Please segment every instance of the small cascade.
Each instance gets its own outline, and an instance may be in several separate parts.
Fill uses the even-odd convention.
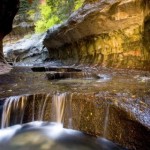
[[[65,125],[72,127],[72,112],[71,108],[72,100],[72,94],[64,93],[59,93],[52,95],[50,93],[48,94],[37,94],[33,95],[17,96],[13,96],[6,99],[4,103],[3,108],[1,120],[1,128],[3,128],[18,124],[21,124],[33,121],[51,121],[61,123],[63,124],[65,121]]]
[[[69,120],[68,124],[68,128],[72,129],[73,128],[72,123],[72,104],[73,94],[72,92],[69,96],[69,101],[68,114],[69,115],[68,118],[69,119],[68,122]]]
[[[36,120],[35,119],[35,116],[34,118],[35,115],[34,116],[35,113],[35,95],[33,95],[32,108],[32,121]]]
[[[109,119],[109,108],[110,110],[109,106],[110,108],[109,103],[106,107],[106,112],[104,121],[104,125],[103,136],[104,137],[106,138],[107,132],[108,123]]]
[[[47,94],[45,98],[44,99],[42,106],[41,104],[41,109],[39,109],[39,116],[38,114],[39,118],[38,116],[39,119],[37,120],[42,120],[40,121],[44,120],[44,115],[46,108],[46,104],[47,106],[48,101],[50,98],[50,94]]]
[[[25,109],[26,101],[27,101],[27,97],[25,96],[13,96],[15,97],[10,97],[6,99],[4,104],[3,109],[1,123],[1,128],[4,128],[10,126],[12,124],[18,124],[16,123],[22,124],[23,120],[24,113]]]
[[[29,97],[28,96],[28,101],[27,105],[26,110],[27,115],[25,117],[25,121],[28,120],[28,122],[31,121],[48,121],[50,120],[50,116],[51,100],[51,94],[49,93],[47,94],[36,94]]]
[[[52,110],[51,114],[52,114],[51,120],[54,122],[56,122],[62,124],[63,124],[63,126],[70,128],[72,128],[72,101],[73,93],[69,94],[71,93],[66,93],[66,92],[64,93],[55,93],[57,94],[53,95],[52,100],[52,107],[51,111]]]
[[[52,112],[54,115],[55,113],[54,118],[52,118],[53,120],[59,123],[63,123],[64,122],[64,118],[65,108],[66,104],[65,106],[67,99],[67,93],[60,93],[62,94],[58,93],[54,95],[52,99],[52,107],[55,107],[51,110],[54,112]]]
[[[93,76],[90,72],[86,71],[84,72],[83,73],[83,77],[86,79],[92,79],[93,77]]]
[[[48,121],[50,120],[50,114],[46,119],[45,114],[46,109],[51,108],[50,107],[49,104],[51,100],[51,98],[50,94],[34,94],[36,95],[14,96],[10,97],[6,99],[4,104],[3,107],[2,115],[1,120],[1,128],[4,128],[12,125],[26,123],[26,122],[37,121],[43,121],[44,119]],[[48,108],[47,107],[48,105]]]

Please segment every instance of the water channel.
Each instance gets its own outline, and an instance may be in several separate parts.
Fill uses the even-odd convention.
[[[9,73],[4,75],[0,75],[0,100],[1,131],[0,145],[3,146],[3,150],[12,149],[16,150],[23,149],[37,149],[38,145],[40,150],[45,149],[60,149],[65,150],[70,149],[94,149],[111,150],[124,149],[109,141],[110,140],[129,149],[141,149],[145,143],[144,150],[148,149],[149,132],[150,124],[150,73],[145,71],[101,68],[89,67],[67,67],[69,66],[59,67],[54,66],[49,68],[41,67],[16,67]],[[134,138],[140,134],[145,136],[145,141],[140,142],[143,137]],[[59,136],[53,138],[54,130],[59,132]],[[60,124],[53,124],[49,122],[56,122]],[[129,142],[134,139],[133,145]],[[62,127],[60,131],[58,125]],[[68,138],[70,143],[67,145]],[[18,139],[22,139],[23,143]],[[40,139],[42,135],[43,140]]]

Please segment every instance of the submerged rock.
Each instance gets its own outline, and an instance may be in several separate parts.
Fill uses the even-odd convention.
[[[77,11],[73,13],[67,21],[61,25],[56,26],[48,30],[46,36],[44,40],[44,45],[48,48],[50,55],[50,59],[62,60],[66,63],[78,63],[95,64],[105,66],[109,66],[127,68],[134,68],[145,69],[149,70],[150,62],[149,58],[150,54],[148,43],[150,42],[148,32],[149,34],[149,13],[143,13],[145,10],[145,6],[149,11],[149,2],[141,0],[128,0],[130,1],[122,0],[110,0],[106,1],[102,1],[93,3],[87,3],[81,8]],[[147,44],[142,43],[145,41]]]

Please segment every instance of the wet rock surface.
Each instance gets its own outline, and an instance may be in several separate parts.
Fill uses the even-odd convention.
[[[107,68],[78,66],[74,68],[70,67],[55,68],[47,67],[15,67],[7,74],[1,75],[1,72],[6,73],[8,69],[5,64],[2,49],[2,40],[4,36],[10,32],[12,24],[12,20],[18,8],[18,0],[12,0],[14,7],[8,8],[12,11],[5,14],[11,13],[11,18],[3,16],[3,9],[0,9],[0,19],[7,18],[4,22],[7,26],[0,23],[0,107],[1,127],[24,123],[37,120],[54,121],[57,116],[53,109],[55,104],[54,99],[58,100],[62,99],[66,102],[63,104],[64,112],[62,121],[65,127],[80,130],[92,135],[104,137],[129,149],[138,150],[149,150],[150,144],[150,73],[145,71],[108,69]],[[96,3],[86,4],[69,18],[68,21],[49,30],[43,44],[48,48],[50,54],[49,59],[61,62],[61,65],[68,64],[94,64],[94,66],[109,66],[127,68],[134,68],[146,70],[150,69],[150,62],[149,58],[150,54],[149,47],[149,7],[149,3],[145,0],[146,11],[141,8],[141,1],[135,0],[124,1],[116,0],[108,0],[107,2],[101,1]],[[9,48],[8,53],[10,61],[23,63],[30,62],[38,62],[37,66],[43,63],[41,60],[47,59],[47,54],[42,56],[43,52],[48,52],[43,49],[42,41],[30,43],[27,41],[28,45],[24,44],[23,48],[17,48],[13,46]],[[6,150],[18,142],[17,138],[23,138],[24,134],[20,135],[19,132],[8,145],[3,145]],[[17,44],[22,47],[21,41]],[[3,112],[9,116],[5,116]]]
[[[9,74],[1,75],[0,86],[1,107],[7,97],[12,96],[21,95],[18,96],[20,104],[17,106],[24,106],[24,112],[23,123],[39,120],[52,121],[56,121],[54,116],[56,115],[53,110],[54,106],[53,101],[53,96],[65,96],[64,118],[63,121],[65,127],[83,131],[89,134],[104,137],[127,148],[140,150],[142,149],[147,150],[149,149],[150,125],[150,117],[149,119],[150,111],[150,76],[149,72],[132,70],[121,70],[101,68],[79,67],[79,66],[73,69],[80,69],[84,72],[87,72],[87,77],[82,79],[78,78],[71,78],[60,80],[47,80],[46,75],[49,72],[34,72],[28,67],[24,68],[16,67]],[[18,115],[18,122],[16,122],[16,118],[11,117],[11,125],[18,123],[20,123],[20,115]],[[94,73],[103,78],[97,79],[90,78],[90,73]],[[70,68],[68,67],[62,67],[62,71],[65,68]],[[20,110],[18,109],[14,113]]]
[[[148,95],[149,91],[149,72],[144,71],[128,70],[122,70],[102,68],[83,67],[78,66],[73,70],[82,70],[83,73],[87,73],[87,78],[89,77],[90,79],[90,74],[94,73],[99,76],[104,76],[104,75],[109,77],[109,80],[105,80],[105,78],[100,79],[96,80],[89,80],[85,78],[85,80],[76,79],[74,78],[70,80],[66,79],[67,80],[57,80],[56,82],[48,81],[46,78],[46,74],[49,72],[33,72],[30,67],[14,67],[12,71],[9,73],[4,75],[0,75],[1,81],[0,79],[1,85],[1,93],[0,97],[4,97],[16,95],[27,94],[31,94],[35,92],[40,92],[40,93],[48,90],[49,89],[53,90],[53,87],[57,87],[58,89],[62,89],[62,93],[64,91],[71,91],[78,92],[77,86],[82,85],[79,87],[82,92],[87,92],[91,90],[91,92],[96,91],[94,92],[105,91],[109,91],[113,94],[118,92],[125,93],[129,94],[131,96],[132,94],[137,96]],[[59,68],[64,71],[64,68],[70,68],[66,66],[67,67],[55,67],[45,67],[53,70],[54,68],[56,72],[57,68],[59,73],[60,72]],[[8,90],[12,90],[12,92],[7,92]],[[91,88],[87,86],[91,84]],[[77,84],[72,84],[72,83],[76,83]],[[20,91],[17,90],[20,89]],[[72,68],[74,67],[69,67]],[[24,92],[22,91],[25,90]]]

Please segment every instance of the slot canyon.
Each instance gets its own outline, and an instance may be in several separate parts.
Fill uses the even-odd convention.
[[[0,123],[1,127],[0,132],[0,150],[67,150],[71,149],[86,150],[149,150],[150,144],[150,0],[64,0],[60,1],[48,0],[0,0]]]

